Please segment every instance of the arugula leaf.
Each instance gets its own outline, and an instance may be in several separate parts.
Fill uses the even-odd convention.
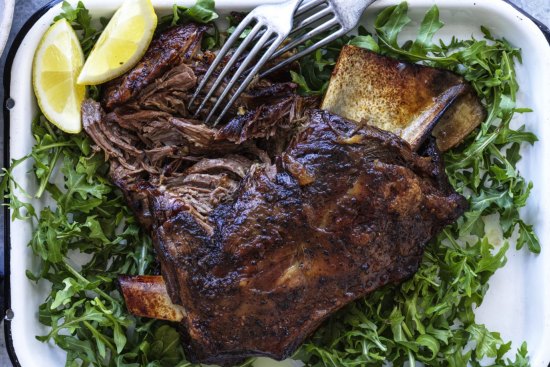
[[[173,7],[172,15],[161,19],[160,23],[166,23],[169,21],[172,26],[186,22],[192,21],[205,24],[213,21],[219,17],[215,10],[215,4],[214,0],[199,0],[190,8],[174,4]]]
[[[399,34],[405,26],[411,22],[411,19],[407,16],[408,6],[407,2],[403,2],[398,5],[387,8],[380,13],[375,22],[375,28],[378,34],[384,36],[384,38],[390,45],[398,47],[397,41]]]
[[[3,169],[2,180],[0,188],[4,194],[4,198],[12,212],[12,221],[17,219],[20,220],[29,220],[36,217],[36,213],[34,208],[31,204],[20,199],[20,197],[25,197],[28,201],[31,197],[15,180],[13,176],[13,172],[19,165],[27,160],[29,156],[20,159],[12,160],[10,169]]]
[[[300,72],[292,74],[293,81],[297,83],[300,87],[300,91],[305,94],[320,95],[326,91],[331,74],[341,49],[349,41],[349,37],[345,36],[334,41],[321,50],[320,49],[306,56],[302,57],[299,61]],[[304,49],[312,45],[326,36],[322,34],[309,40],[298,48],[299,51]]]
[[[300,88],[299,91],[305,94],[313,95],[318,94],[320,94],[320,91],[315,91],[310,88],[307,83],[304,77],[301,75],[293,71],[290,71],[291,77],[293,82],[297,84]]]
[[[164,365],[173,365],[181,360],[180,340],[179,333],[175,330],[167,325],[163,325],[156,330],[154,334],[155,342],[151,346],[150,356],[155,360],[159,361]]]
[[[497,357],[498,345],[502,344],[502,340],[499,333],[489,332],[484,325],[471,325],[465,330],[470,334],[472,339],[476,344],[476,352],[475,357],[479,360],[485,357],[493,358]]]
[[[195,5],[190,8],[186,10],[185,15],[189,17],[191,20],[202,23],[207,23],[212,21],[218,18],[218,14],[215,11],[215,4],[214,0],[198,0]]]
[[[76,7],[74,9],[71,4],[66,1],[63,1],[62,6],[62,13],[54,18],[55,21],[65,18],[69,22],[77,33],[85,56],[87,57],[101,34],[102,30],[98,30],[93,26],[92,18],[89,13],[89,11],[81,0],[78,2]],[[103,18],[99,21],[104,28],[108,22],[107,18]]]
[[[519,227],[519,238],[517,239],[517,243],[516,247],[518,250],[523,248],[526,244],[530,251],[537,254],[541,252],[541,247],[538,239],[534,232],[532,225],[526,225],[521,219],[517,223]]]
[[[367,49],[374,52],[380,52],[380,48],[378,44],[371,35],[367,35],[365,36],[357,36],[351,39],[348,44],[356,46]]]
[[[83,288],[75,279],[69,278],[63,279],[63,284],[65,284],[65,288],[56,292],[54,300],[50,306],[51,309],[55,309],[61,305],[65,305],[70,302],[72,297],[78,292],[83,290]]]
[[[411,53],[413,53],[421,56],[425,56],[432,47],[432,42],[433,38],[437,31],[443,27],[444,23],[439,20],[439,11],[438,7],[434,5],[426,14],[424,19],[421,24],[419,33],[411,48]]]

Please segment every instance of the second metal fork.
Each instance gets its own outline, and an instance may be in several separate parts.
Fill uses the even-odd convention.
[[[362,15],[367,7],[372,4],[375,0],[304,0],[295,13],[295,22],[290,37],[297,35],[297,37],[276,52],[272,57],[272,60],[303,44],[326,31],[332,30],[330,34],[311,45],[288,58],[262,73],[259,77],[263,77],[277,70],[286,66],[296,60],[313,52],[352,31],[358,24]],[[306,33],[300,35],[300,32],[309,29]]]

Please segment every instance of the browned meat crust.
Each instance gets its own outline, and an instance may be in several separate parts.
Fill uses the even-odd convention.
[[[431,159],[418,157],[397,137],[370,127],[358,129],[355,124],[324,112],[313,112],[309,126],[284,153],[278,166],[256,166],[245,179],[232,201],[216,208],[209,218],[215,225],[213,234],[206,233],[187,212],[156,190],[150,192],[155,221],[153,234],[171,299],[186,310],[185,328],[189,336],[189,356],[198,361],[209,363],[234,362],[235,357],[241,358],[254,355],[266,355],[279,359],[287,357],[328,316],[349,302],[389,283],[397,283],[415,274],[421,260],[424,244],[463,213],[467,203],[462,197],[441,186]]]
[[[238,143],[242,143],[247,140],[257,138],[266,138],[280,135],[284,132],[292,132],[296,126],[305,121],[305,111],[311,108],[316,107],[318,103],[318,99],[314,97],[305,98],[297,95],[292,95],[275,103],[262,105],[244,115],[233,118],[217,133],[217,138],[221,140],[228,140]]]
[[[385,284],[396,283],[414,274],[420,263],[424,244],[442,228],[456,219],[465,210],[465,200],[448,188],[443,171],[429,157],[423,158],[413,153],[407,143],[392,134],[367,126],[359,128],[356,124],[325,112],[315,111],[304,128],[274,165],[256,165],[249,171],[249,160],[228,158],[204,160],[196,163],[177,179],[149,174],[146,181],[128,171],[117,154],[112,154],[113,178],[118,185],[141,203],[133,209],[148,214],[145,225],[152,225],[154,241],[171,300],[185,309],[184,327],[189,359],[206,363],[229,363],[253,355],[265,355],[280,359],[287,357],[329,315],[352,300],[365,295]],[[201,188],[209,197],[220,184],[220,171],[236,183],[228,189],[233,194],[217,204],[189,192]],[[101,147],[108,138],[94,127],[101,121],[86,120],[86,130]],[[216,180],[212,183],[196,176],[199,172]],[[113,125],[104,125],[101,130],[108,131]],[[244,172],[249,172],[241,183],[240,178]],[[109,153],[113,147],[104,147]]]
[[[407,143],[391,133],[312,108],[318,101],[295,96],[293,84],[276,85],[260,80],[246,95],[242,105],[251,110],[241,116],[233,115],[225,127],[213,128],[189,117],[187,111],[164,98],[156,99],[156,91],[165,96],[188,96],[202,70],[201,64],[184,62],[173,66],[149,87],[133,96],[133,101],[121,105],[107,114],[98,102],[86,101],[83,106],[83,127],[110,162],[110,177],[121,190],[142,224],[151,232],[167,290],[172,302],[180,306],[183,317],[181,323],[187,356],[191,361],[229,365],[249,356],[265,355],[278,359],[287,358],[321,322],[344,305],[386,284],[398,283],[414,274],[419,266],[425,243],[464,212],[467,201],[450,188],[435,148],[427,149],[427,158],[415,154]],[[167,318],[174,316],[168,311],[156,310]],[[141,315],[154,314],[140,308]],[[131,286],[137,284],[123,278]],[[268,98],[270,105],[261,104]]]
[[[107,108],[110,109],[129,101],[139,92],[175,65],[179,64],[186,60],[191,60],[194,55],[200,50],[202,36],[209,27],[192,23],[182,27],[174,27],[163,33],[152,42],[148,50],[139,64],[128,73],[108,84],[104,97],[104,103]]]

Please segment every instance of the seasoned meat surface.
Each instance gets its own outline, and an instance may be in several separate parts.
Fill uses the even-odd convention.
[[[187,212],[155,191],[151,191],[154,223],[154,236],[172,300],[186,309],[185,327],[189,335],[189,352],[196,360],[212,363],[231,361],[234,356],[266,355],[279,359],[287,357],[329,315],[351,301],[387,284],[400,282],[414,274],[420,264],[424,244],[446,225],[461,215],[466,205],[463,198],[438,184],[431,158],[422,158],[413,154],[408,146],[393,135],[368,127],[358,130],[355,124],[324,112],[317,111],[312,114],[308,126],[282,156],[277,165],[255,167],[245,179],[231,202],[217,207],[209,217],[215,226],[212,234],[207,234]]]
[[[174,27],[163,33],[160,36],[153,40],[148,50],[139,64],[126,74],[108,84],[104,99],[105,106],[110,109],[129,101],[140,91],[146,87],[172,67],[185,61],[190,61],[200,48],[202,36],[208,28],[207,26],[191,23],[185,26],[180,26]]]
[[[420,264],[424,244],[446,225],[451,223],[465,210],[465,200],[449,188],[443,175],[431,158],[417,156],[406,143],[394,135],[368,126],[360,128],[354,123],[323,111],[313,111],[304,128],[274,164],[254,164],[250,170],[248,161],[233,158],[201,160],[187,170],[187,176],[175,185],[167,183],[176,178],[168,177],[164,183],[154,174],[131,183],[118,155],[112,155],[112,176],[123,190],[141,198],[141,204],[133,209],[148,216],[144,224],[151,226],[154,242],[171,299],[185,310],[183,324],[186,335],[188,356],[193,360],[208,363],[230,363],[247,356],[265,355],[280,359],[287,357],[329,315],[354,299],[361,297],[386,284],[397,283],[413,275]],[[215,172],[223,172],[237,183],[227,189],[233,192],[231,198],[203,212],[186,197],[188,190],[202,188],[209,198],[223,179]],[[97,121],[86,120],[86,129],[108,154],[110,149],[102,145],[107,138],[93,129]],[[199,171],[218,181],[211,184],[194,177]],[[203,204],[209,201],[200,196],[195,196]]]
[[[450,188],[436,148],[426,149],[426,156],[417,155],[405,141],[393,134],[313,108],[319,101],[295,95],[293,83],[280,84],[259,80],[242,98],[243,114],[234,113],[224,126],[210,127],[191,117],[183,104],[177,105],[168,96],[188,96],[200,78],[204,65],[185,58],[174,58],[173,64],[163,72],[152,69],[160,77],[112,109],[109,104],[111,90],[123,90],[132,71],[109,89],[103,104],[89,100],[82,106],[84,129],[110,162],[110,178],[123,191],[128,203],[144,227],[151,233],[165,285],[158,278],[154,279],[155,287],[144,284],[148,278],[140,278],[140,290],[165,290],[183,318],[180,322],[187,357],[194,362],[229,365],[251,356],[263,355],[278,359],[286,358],[330,315],[345,305],[387,284],[396,284],[412,276],[418,269],[425,244],[445,226],[457,219],[465,210],[467,201]],[[155,314],[171,315],[167,310]],[[134,284],[124,277],[124,284]],[[145,305],[140,312],[147,314]]]

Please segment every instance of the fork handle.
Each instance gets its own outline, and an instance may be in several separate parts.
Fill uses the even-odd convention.
[[[366,8],[377,0],[366,0],[362,1],[358,0],[341,1],[332,1],[328,0],[329,3],[343,24],[348,25],[353,25],[353,27],[356,27],[360,20]]]

